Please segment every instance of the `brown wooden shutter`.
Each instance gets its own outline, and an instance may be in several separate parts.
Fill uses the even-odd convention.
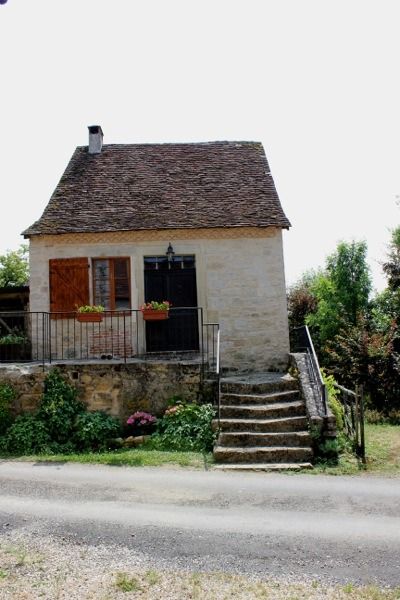
[[[75,312],[76,306],[89,305],[89,264],[87,258],[70,258],[66,259],[52,259],[49,261],[50,301],[50,312]]]

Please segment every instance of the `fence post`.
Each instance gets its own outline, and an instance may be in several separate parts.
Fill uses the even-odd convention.
[[[362,464],[366,464],[365,443],[364,418],[364,404],[363,391],[363,387],[361,384],[358,389],[360,393],[359,401],[360,411],[360,438]]]

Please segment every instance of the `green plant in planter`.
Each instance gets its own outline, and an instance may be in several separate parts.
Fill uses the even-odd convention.
[[[142,311],[146,310],[165,311],[170,309],[171,305],[172,304],[168,301],[164,301],[160,302],[156,301],[152,301],[145,303],[141,306],[140,310]]]
[[[101,313],[105,310],[104,306],[100,305],[84,305],[77,307],[76,310],[79,313]]]
[[[24,344],[28,342],[28,341],[27,337],[23,334],[19,332],[15,331],[1,337],[0,338],[0,345],[22,344]]]

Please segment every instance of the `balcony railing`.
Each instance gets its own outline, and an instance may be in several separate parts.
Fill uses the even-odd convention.
[[[148,359],[149,357],[184,358],[192,357],[200,360],[203,366],[215,372],[217,357],[217,337],[219,329],[218,324],[204,322],[202,307],[180,307],[170,309],[168,319],[164,321],[144,321],[141,310],[105,311],[102,315],[102,320],[98,322],[81,322],[77,320],[77,313],[22,312],[0,312],[0,363],[38,362],[49,363],[56,361],[87,361],[98,360],[126,362],[133,359]]]

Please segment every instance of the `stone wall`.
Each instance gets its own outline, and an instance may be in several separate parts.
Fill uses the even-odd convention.
[[[143,410],[160,416],[166,407],[168,399],[175,395],[180,395],[189,401],[197,401],[200,390],[200,364],[185,362],[144,361],[125,364],[84,363],[78,364],[61,364],[56,366],[79,390],[79,398],[84,401],[90,411],[101,410],[113,415],[123,418],[137,410]],[[0,370],[0,383],[10,383],[17,392],[14,409],[17,414],[24,411],[32,411],[36,409],[42,395],[44,380],[51,367],[46,366],[44,370],[39,365],[1,365]]]
[[[30,256],[30,311],[49,311],[49,259],[80,257],[96,258],[103,257],[129,256],[131,267],[131,296],[132,308],[138,308],[144,301],[144,279],[143,268],[145,256],[165,255],[168,244],[172,243],[176,254],[195,255],[198,303],[204,310],[204,322],[219,322],[221,327],[221,358],[223,367],[245,370],[285,369],[288,362],[289,344],[287,312],[281,228],[248,228],[135,232],[117,232],[97,234],[67,234],[55,236],[35,236],[31,239]],[[138,349],[140,355],[145,351],[143,347]]]

